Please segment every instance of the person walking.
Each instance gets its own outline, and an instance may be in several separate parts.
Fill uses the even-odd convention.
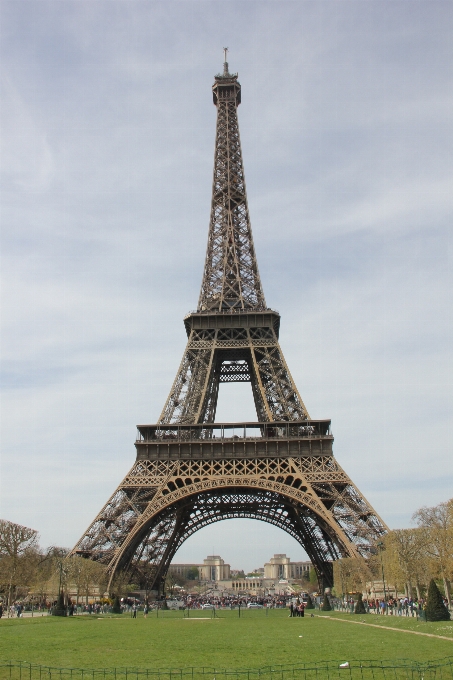
[[[137,618],[137,608],[135,603],[134,603],[132,608],[133,614],[132,613],[132,618]]]
[[[145,602],[144,609],[144,617],[146,620],[148,613],[148,606],[147,602]]]

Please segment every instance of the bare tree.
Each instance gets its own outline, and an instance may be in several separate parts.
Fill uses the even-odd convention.
[[[361,592],[366,591],[366,584],[373,579],[373,574],[369,563],[365,559],[361,558],[342,558],[334,562],[333,566],[334,570],[334,575],[335,591],[338,592],[341,590],[342,594]]]
[[[404,588],[408,596],[412,597],[413,588],[416,588],[418,598],[420,598],[420,586],[427,583],[429,579],[426,556],[426,535],[418,528],[391,530],[383,539],[385,549],[383,557],[387,578],[394,584],[396,589]]]
[[[52,601],[60,597],[60,593],[64,593],[67,588],[67,582],[68,570],[66,566],[67,557],[69,550],[66,548],[56,546],[52,546],[47,549],[45,554],[41,556],[36,576],[36,583],[40,585],[42,591],[42,581],[45,580],[45,591],[48,596],[50,594]]]
[[[183,585],[184,579],[175,574],[171,571],[168,571],[165,581],[165,592],[169,594],[171,598],[174,595],[175,589],[177,585]]]
[[[19,566],[24,557],[28,554],[36,553],[38,549],[38,532],[30,528],[26,527],[4,520],[0,520],[0,551],[1,569],[3,578],[7,580],[7,606],[9,607],[11,603],[13,588],[17,589],[17,579],[19,575]]]
[[[81,595],[85,597],[87,605],[89,596],[94,594],[94,588],[99,588],[101,596],[106,587],[106,567],[99,563],[80,557],[71,557],[66,560],[67,571],[68,575],[68,583],[75,586],[76,590],[76,598],[77,604]]]
[[[453,577],[453,498],[448,501],[441,503],[434,507],[425,507],[421,508],[414,513],[413,518],[417,523],[420,529],[425,534],[425,550],[432,566],[433,576],[442,578],[444,585],[445,593],[449,604],[451,604],[451,581]]]

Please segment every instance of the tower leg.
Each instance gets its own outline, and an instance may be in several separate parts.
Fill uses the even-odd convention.
[[[324,594],[326,588],[333,588],[333,566],[332,562],[324,562],[322,566],[322,571],[318,578],[319,584],[321,588],[321,593]]]
[[[192,504],[190,504],[190,508],[178,509],[176,512],[176,520],[173,530],[161,559],[154,579],[153,587],[157,591],[159,599],[165,600],[166,595],[165,584],[167,574],[169,566],[177,549],[181,543],[181,540],[185,531]]]

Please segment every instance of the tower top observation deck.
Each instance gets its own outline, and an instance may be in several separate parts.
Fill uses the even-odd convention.
[[[229,73],[229,65],[227,59],[228,48],[224,48],[224,58],[223,73],[220,73],[215,76],[215,82],[212,87],[214,104],[217,106],[220,99],[235,100],[236,105],[241,104],[241,86],[237,79],[239,74],[235,73],[233,74]]]

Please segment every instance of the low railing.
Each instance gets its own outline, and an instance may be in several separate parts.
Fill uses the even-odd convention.
[[[193,315],[219,315],[223,314],[228,315],[242,314],[265,313],[274,313],[280,316],[278,310],[266,307],[258,307],[253,308],[245,308],[245,309],[236,307],[226,308],[219,310],[216,308],[194,310],[190,310],[185,316],[185,319]]]
[[[408,659],[383,661],[377,660],[367,660],[303,662],[291,664],[267,666],[259,668],[247,668],[229,669],[213,667],[154,668],[121,667],[115,668],[83,668],[46,666],[17,661],[0,662],[0,678],[11,680],[94,680],[98,679],[125,680],[211,680],[276,680],[444,680],[453,680],[453,656],[443,659],[424,662],[418,662]]]
[[[228,440],[251,439],[293,439],[308,438],[331,437],[331,420],[307,420],[306,421],[261,423],[256,422],[223,423],[181,424],[164,424],[142,425],[137,426],[137,442],[162,441],[174,440],[179,441],[204,440],[217,439],[223,441]]]

